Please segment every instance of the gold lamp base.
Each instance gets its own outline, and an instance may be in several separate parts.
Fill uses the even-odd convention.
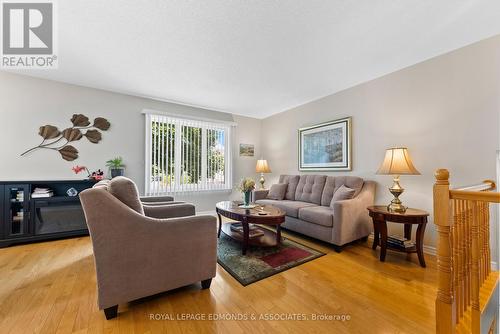
[[[387,210],[391,212],[402,213],[406,212],[407,207],[403,206],[401,201],[398,197],[404,192],[404,188],[402,188],[399,182],[399,180],[400,182],[399,175],[393,178],[393,184],[391,188],[389,188],[389,190],[394,197],[391,202],[387,207]]]
[[[264,174],[265,173],[261,173],[261,176],[259,181],[260,185],[260,189],[265,189],[264,186],[265,181]]]

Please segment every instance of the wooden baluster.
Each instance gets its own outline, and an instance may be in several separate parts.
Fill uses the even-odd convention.
[[[436,182],[433,189],[434,207],[434,221],[438,234],[437,257],[438,281],[438,289],[436,301],[436,332],[442,334],[450,334],[455,333],[456,315],[455,301],[453,289],[453,276],[452,243],[451,227],[453,223],[452,217],[450,217],[449,173],[446,169],[438,169],[435,174]]]
[[[485,243],[484,236],[485,238],[484,222],[485,220],[484,203],[479,201],[478,206],[480,209],[479,221],[480,231],[479,237],[480,245],[480,289],[485,279]]]
[[[451,227],[451,251],[454,267],[452,278],[453,280],[453,296],[454,294],[456,312],[457,316],[455,320],[458,324],[460,317],[460,303],[458,287],[459,287],[459,271],[457,267],[459,260],[459,232],[458,234],[460,215],[460,210],[459,201],[455,200],[450,201],[452,207],[453,215],[453,223]]]
[[[486,262],[486,225],[487,217],[486,206],[484,202],[481,202],[481,210],[483,214],[482,213],[481,220],[481,285],[478,287],[482,288],[481,287],[486,279],[486,272],[488,265]]]
[[[471,273],[472,259],[471,255],[472,239],[471,228],[472,224],[471,220],[471,216],[469,216],[465,223],[465,227],[467,238],[466,246],[465,249],[466,253],[465,270],[465,274],[466,280],[465,285],[467,289],[465,299],[466,297],[466,301],[465,305],[470,306],[471,300]]]
[[[464,279],[464,262],[463,255],[465,246],[464,245],[464,223],[466,219],[465,210],[463,209],[463,205],[464,201],[459,201],[460,205],[460,215],[458,221],[458,242],[457,246],[458,250],[458,263],[454,267],[458,269],[459,283],[456,290],[457,290],[458,294],[457,304],[459,304],[459,311],[457,314],[457,318],[461,319],[465,310],[464,295],[465,288]]]
[[[490,235],[490,228],[489,224],[490,220],[490,207],[488,202],[484,202],[486,215],[485,223],[486,225],[486,239],[485,237],[486,243],[486,277],[488,277],[491,272],[491,264]]]
[[[461,294],[462,302],[461,301],[462,308],[462,312],[466,311],[468,306],[466,302],[466,291],[468,290],[468,286],[466,285],[466,281],[465,277],[467,261],[466,260],[466,244],[467,236],[466,223],[469,217],[465,214],[462,214],[461,225],[461,245],[460,243],[461,248],[460,252],[461,256],[460,268],[461,282],[461,290],[462,296]],[[465,202],[466,201],[461,201],[463,207]]]
[[[473,334],[480,334],[480,313],[479,296],[480,280],[479,265],[480,259],[479,228],[480,214],[477,200],[470,203],[472,211],[472,226],[471,230],[472,236],[472,261],[471,294],[472,314],[472,318],[471,329]]]

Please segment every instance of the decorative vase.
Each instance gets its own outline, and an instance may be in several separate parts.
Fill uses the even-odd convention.
[[[109,171],[111,171],[111,177],[113,178],[119,176],[123,176],[124,174],[124,169],[122,168],[113,168]]]
[[[248,207],[250,204],[251,191],[248,191],[244,192],[244,206]]]

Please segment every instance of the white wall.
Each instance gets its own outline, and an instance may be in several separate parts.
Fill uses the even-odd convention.
[[[140,113],[144,108],[180,114],[237,122],[233,138],[235,171],[234,182],[245,176],[255,177],[255,159],[239,157],[237,153],[237,146],[240,141],[256,145],[256,154],[260,153],[260,120],[243,117],[202,109],[161,102],[88,88],[8,73],[0,71],[0,180],[53,179],[81,179],[84,175],[75,175],[70,168],[76,165],[83,165],[92,170],[105,168],[105,161],[116,156],[123,156],[127,166],[125,175],[136,181],[141,192],[144,192],[144,165],[145,117]],[[62,129],[71,125],[70,118],[75,113],[82,113],[92,118],[100,116],[107,118],[111,124],[110,130],[103,133],[103,140],[97,145],[89,143],[84,137],[74,145],[80,152],[79,158],[71,162],[64,161],[56,151],[38,150],[20,158],[20,153],[40,143],[41,139],[38,134],[39,126],[47,124],[55,125]],[[195,203],[199,211],[214,210],[215,202],[228,198],[228,193],[213,194],[201,193],[190,196],[190,200]],[[175,196],[180,199],[184,197]]]
[[[118,155],[123,156],[127,165],[126,174],[138,183],[140,190],[144,191],[144,117],[140,111],[145,108],[176,113],[238,122],[234,135],[234,183],[246,176],[258,178],[254,170],[256,161],[260,156],[267,158],[274,173],[267,177],[269,185],[282,173],[297,173],[297,128],[348,116],[353,116],[353,172],[327,173],[333,175],[352,174],[379,181],[376,203],[385,204],[392,198],[386,188],[391,185],[391,177],[375,175],[386,148],[399,145],[408,147],[421,176],[402,176],[402,185],[407,189],[402,198],[405,204],[432,212],[432,189],[434,170],[441,167],[450,169],[453,185],[472,184],[484,179],[496,179],[495,160],[496,152],[500,147],[500,35],[461,49],[262,120],[156,101],[7,73],[0,71],[0,179],[78,179],[70,169],[74,164],[84,165],[91,169],[104,168],[105,160]],[[92,117],[103,116],[110,120],[112,128],[104,134],[102,142],[94,146],[83,139],[76,144],[81,157],[72,163],[61,159],[57,152],[37,151],[25,157],[18,157],[21,152],[39,143],[38,126],[51,123],[62,128],[70,125],[69,119],[73,113],[82,113]],[[237,192],[211,194],[203,193],[175,197],[195,202],[199,211],[213,210],[215,202],[229,198],[241,198]],[[255,144],[255,158],[238,157],[238,143]],[[433,225],[429,224],[424,243],[435,246],[435,233]]]
[[[492,38],[343,91],[262,120],[262,133],[264,154],[274,172],[272,177],[275,181],[280,173],[298,173],[297,162],[298,128],[352,115],[353,128],[353,172],[332,172],[327,174],[333,175],[352,174],[375,180],[379,183],[376,199],[376,204],[387,204],[392,198],[386,187],[391,186],[391,176],[374,175],[384,156],[385,149],[394,146],[407,146],[416,167],[422,174],[421,176],[401,176],[401,184],[407,189],[401,198],[404,204],[432,212],[432,188],[434,180],[433,172],[440,167],[450,169],[452,184],[457,185],[473,184],[485,179],[496,179],[496,151],[499,147],[500,73],[500,36]],[[436,236],[433,224],[429,224],[425,237],[425,243],[434,247]]]

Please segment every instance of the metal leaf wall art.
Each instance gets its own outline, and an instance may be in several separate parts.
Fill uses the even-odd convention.
[[[71,119],[73,126],[60,131],[56,126],[50,125],[44,125],[39,128],[39,134],[43,139],[40,144],[22,153],[21,157],[37,149],[46,149],[58,151],[63,159],[68,161],[72,161],[78,158],[78,151],[71,143],[78,141],[83,137],[86,137],[89,142],[96,144],[102,140],[102,135],[100,131],[107,131],[110,127],[110,123],[104,118],[98,117],[91,123],[88,117],[82,114],[74,114]]]

